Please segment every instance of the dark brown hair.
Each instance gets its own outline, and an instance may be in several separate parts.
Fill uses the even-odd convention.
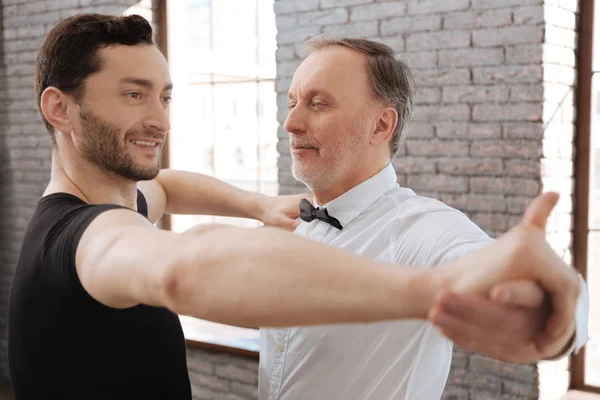
[[[78,101],[83,94],[83,83],[88,76],[97,72],[102,68],[101,61],[97,55],[98,49],[114,45],[154,45],[152,34],[152,28],[148,21],[139,15],[121,16],[116,16],[96,14],[80,14],[65,19],[56,25],[45,38],[37,56],[35,72],[35,94],[38,107],[41,113],[41,95],[47,87],[54,87],[73,96]],[[55,146],[54,130],[52,125],[41,115]]]
[[[353,38],[331,38],[321,36],[307,40],[304,50],[308,53],[332,46],[343,46],[361,52],[367,56],[367,68],[369,83],[375,98],[393,107],[398,114],[398,123],[392,135],[390,146],[391,156],[396,154],[404,137],[404,133],[413,113],[415,84],[413,76],[409,66],[404,62],[396,59],[393,49],[386,45],[378,42],[365,39]]]

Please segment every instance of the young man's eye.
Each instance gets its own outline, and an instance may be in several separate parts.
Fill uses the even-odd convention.
[[[135,99],[140,99],[141,97],[141,93],[137,92],[130,92],[125,94],[126,96]]]
[[[171,102],[172,98],[171,96],[166,96],[162,98],[162,102],[168,104]]]

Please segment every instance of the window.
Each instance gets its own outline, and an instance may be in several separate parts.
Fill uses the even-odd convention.
[[[277,194],[277,113],[275,85],[276,61],[276,32],[273,0],[178,0],[167,2],[169,61],[174,88],[171,110],[170,167],[211,175],[243,189],[272,195]],[[181,317],[186,336],[200,340],[258,351],[258,334],[256,330],[237,328]],[[208,216],[171,216],[171,230],[179,232],[201,223],[226,223],[250,227],[259,225],[258,221]]]
[[[600,392],[600,14],[600,1],[581,1],[580,15],[579,44],[579,68],[576,151],[576,195],[575,218],[574,263],[586,279],[590,293],[590,312],[589,325],[590,341],[578,355],[573,357],[571,384],[572,388]]]

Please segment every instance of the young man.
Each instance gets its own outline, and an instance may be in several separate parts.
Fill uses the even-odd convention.
[[[579,290],[576,275],[566,268],[544,241],[543,225],[557,198],[551,194],[539,198],[520,227],[478,254],[435,271],[386,264],[314,242],[276,228],[244,229],[225,226],[200,226],[181,234],[159,230],[153,225],[163,213],[212,213],[259,218],[266,222],[291,226],[297,213],[288,206],[300,198],[266,199],[247,194],[203,175],[159,170],[159,154],[170,124],[167,115],[171,83],[165,59],[153,43],[150,25],[140,16],[77,15],[61,22],[49,33],[39,52],[36,71],[36,99],[54,145],[51,179],[25,234],[9,304],[9,366],[16,399],[129,399],[134,398],[191,399],[185,356],[185,343],[177,313],[240,326],[278,326],[362,322],[426,317],[438,295],[449,290],[486,296],[496,284],[522,278],[539,280],[562,307],[557,314],[557,321],[570,320]],[[525,262],[517,257],[530,245],[540,249]],[[484,276],[476,274],[484,260],[489,274]]]
[[[396,173],[390,162],[398,148],[413,111],[414,82],[407,64],[395,60],[393,50],[378,42],[356,39],[331,39],[320,37],[307,42],[310,53],[295,73],[289,91],[289,112],[286,121],[295,178],[308,186],[315,194],[315,205],[304,203],[302,217],[306,221],[295,230],[298,235],[348,250],[360,255],[388,263],[418,265],[434,270],[489,244],[493,241],[463,214],[437,201],[416,195],[411,189],[398,187]],[[261,400],[322,399],[366,400],[417,399],[440,399],[451,364],[452,344],[442,333],[464,347],[508,361],[521,362],[553,357],[581,347],[587,339],[587,296],[582,296],[577,340],[569,347],[576,318],[563,321],[562,336],[549,340],[550,348],[542,353],[535,346],[534,336],[542,330],[547,311],[540,303],[524,308],[512,308],[478,297],[445,296],[429,314],[440,330],[425,321],[399,321],[360,325],[335,325],[261,330],[261,350],[259,391]],[[467,273],[474,282],[484,277],[495,280],[494,273],[483,264]],[[526,286],[512,288],[514,296],[535,296],[536,287]],[[527,302],[514,298],[513,305],[528,306]],[[523,254],[524,261],[533,255]]]

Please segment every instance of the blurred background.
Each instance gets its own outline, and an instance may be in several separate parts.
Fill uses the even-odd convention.
[[[245,189],[272,195],[301,192],[305,189],[291,177],[287,134],[282,127],[287,111],[287,91],[294,71],[303,59],[302,42],[316,35],[363,37],[389,44],[413,69],[418,87],[415,114],[406,141],[393,161],[401,184],[459,209],[492,236],[498,236],[518,223],[525,205],[541,191],[556,190],[562,195],[548,227],[548,240],[560,256],[580,271],[588,282],[591,297],[590,342],[577,356],[529,365],[507,364],[456,348],[444,399],[600,399],[600,349],[600,125],[600,89],[597,72],[600,68],[600,0],[143,0],[0,0],[0,319],[0,395],[11,399],[7,367],[7,303],[22,235],[49,178],[51,146],[33,97],[33,72],[36,53],[46,33],[65,16],[87,12],[142,15],[154,25],[157,42],[168,59],[175,88],[171,110],[172,131],[164,155],[164,166],[209,174]],[[195,399],[257,399],[259,347],[257,330],[237,328],[181,316],[188,345],[188,363]],[[260,226],[255,220],[172,215],[161,220],[158,227],[179,232],[201,223],[222,222],[248,227]]]

